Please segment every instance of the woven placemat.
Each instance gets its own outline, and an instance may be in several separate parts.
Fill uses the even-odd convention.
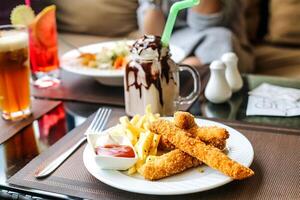
[[[171,196],[159,196],[135,194],[113,188],[107,185],[102,183],[89,174],[85,168],[82,159],[82,155],[85,144],[78,150],[58,169],[49,177],[42,180],[38,180],[34,178],[34,173],[38,168],[42,168],[63,152],[69,148],[83,136],[84,131],[91,122],[92,118],[91,116],[85,123],[68,134],[49,149],[33,160],[15,175],[8,180],[10,184],[63,194],[71,196],[92,199],[193,199],[199,199],[201,198],[210,199],[300,199],[299,183],[300,181],[299,172],[299,155],[298,151],[300,143],[300,130],[295,130],[272,128],[248,124],[241,124],[233,122],[226,123],[240,131],[249,139],[253,146],[255,153],[255,157],[251,167],[255,172],[255,176],[242,181],[234,181],[224,186],[209,191],[187,195]],[[120,109],[114,109],[112,118],[109,120],[108,127],[116,123],[119,117],[124,114],[124,110]]]
[[[39,118],[44,114],[48,112],[54,108],[62,102],[58,101],[54,101],[44,100],[33,99],[32,102],[32,112],[33,114],[29,117],[23,120],[19,121],[6,121],[0,117],[0,144],[1,144],[10,138],[17,133],[22,129],[33,122],[35,120]]]

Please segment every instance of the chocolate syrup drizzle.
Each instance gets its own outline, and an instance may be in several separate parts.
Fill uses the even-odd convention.
[[[133,45],[131,52],[136,53],[140,56],[145,49],[150,48],[153,50],[157,50],[158,54],[158,59],[161,64],[161,80],[158,73],[156,74],[151,74],[151,68],[154,62],[150,60],[145,61],[141,61],[140,59],[133,60],[128,63],[125,69],[126,87],[127,92],[131,86],[134,86],[139,91],[139,95],[141,99],[142,96],[142,89],[143,85],[148,91],[152,84],[156,87],[159,93],[159,97],[160,103],[163,107],[164,102],[163,101],[163,95],[161,81],[165,77],[167,85],[170,79],[175,79],[171,74],[170,78],[170,67],[167,60],[171,58],[169,54],[162,56],[161,53],[162,48],[161,38],[157,36],[149,36],[145,35],[142,39],[136,41]],[[146,85],[145,86],[141,83],[138,83],[138,73],[139,69],[134,65],[139,65],[140,69],[144,69]],[[131,71],[134,75],[134,82],[129,85],[129,74]]]

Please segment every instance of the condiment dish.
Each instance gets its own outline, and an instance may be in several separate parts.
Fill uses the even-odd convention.
[[[125,134],[125,133],[120,132],[120,129],[116,126],[108,129],[100,133],[88,133],[87,135],[88,147],[92,149],[93,154],[92,156],[96,163],[98,167],[102,169],[121,170],[127,170],[137,162],[138,158],[133,146],[132,147],[131,143]],[[106,145],[123,145],[130,146],[132,149],[134,153],[134,157],[119,157],[108,155],[102,154],[104,155],[98,154],[96,152],[97,147],[103,147]]]

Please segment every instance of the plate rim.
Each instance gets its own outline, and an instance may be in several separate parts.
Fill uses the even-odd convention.
[[[77,53],[79,52],[75,48],[68,51],[67,51],[60,56],[61,61],[60,63],[60,67],[65,70],[69,72],[81,75],[93,77],[98,78],[102,78],[100,77],[107,78],[109,77],[114,78],[122,78],[124,75],[124,70],[102,70],[90,68],[85,68],[81,66],[68,66],[67,62],[66,60],[70,58],[72,54]],[[113,40],[100,42],[86,45],[77,48],[80,49],[78,50],[84,51],[84,49],[94,48],[98,48],[102,47],[106,45],[112,45],[118,42],[125,42],[129,44],[133,43],[136,40],[127,39],[129,40],[126,39],[122,40]],[[185,55],[185,52],[180,47],[171,44],[174,48],[181,51],[182,55],[186,56]]]
[[[222,174],[224,176],[224,180],[220,182],[217,184],[209,186],[205,186],[200,188],[189,189],[187,188],[183,190],[168,191],[164,191],[162,190],[158,192],[156,191],[136,189],[129,189],[124,186],[124,185],[113,182],[113,180],[109,180],[105,178],[99,178],[89,169],[85,156],[89,150],[90,152],[88,144],[84,149],[83,156],[83,160],[85,168],[87,169],[89,173],[93,176],[99,181],[112,187],[129,192],[137,193],[141,194],[158,195],[176,195],[189,194],[193,193],[200,192],[216,188],[224,185],[232,181],[233,181],[233,179]],[[253,147],[251,143],[246,136],[245,136],[239,131],[231,127],[219,122],[212,121],[207,119],[195,118],[197,124],[199,124],[199,121],[204,122],[208,122],[214,124],[214,125],[226,128],[228,132],[233,131],[238,134],[239,137],[243,138],[244,141],[249,144],[249,150],[248,148],[250,158],[249,160],[249,164],[244,165],[248,167],[253,163],[254,157],[254,151]],[[146,181],[152,183],[156,183],[151,181],[141,179],[136,181]],[[166,119],[170,119],[173,117],[161,117]],[[171,183],[169,182],[164,182],[167,183]]]
[[[97,77],[110,77],[119,78],[124,76],[124,71],[122,70],[109,70],[111,69],[106,70],[102,70],[90,68],[85,68],[81,66],[69,66],[64,64],[64,60],[67,60],[73,54],[78,53],[77,49],[74,48],[66,52],[60,57],[61,59],[60,67],[65,70],[73,73],[86,76]],[[107,41],[90,44],[79,47],[78,48],[79,50],[84,51],[84,49],[95,48],[100,48],[106,45],[112,45],[118,42],[124,41],[125,42],[130,43],[134,40],[117,40],[115,41]]]

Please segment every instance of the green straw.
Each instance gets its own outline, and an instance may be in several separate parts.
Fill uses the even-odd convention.
[[[200,0],[182,0],[184,1],[176,2],[176,3],[172,5],[164,30],[163,34],[161,39],[163,46],[168,46],[173,28],[177,17],[178,12],[183,9],[187,8],[192,7],[199,4],[200,2]]]

